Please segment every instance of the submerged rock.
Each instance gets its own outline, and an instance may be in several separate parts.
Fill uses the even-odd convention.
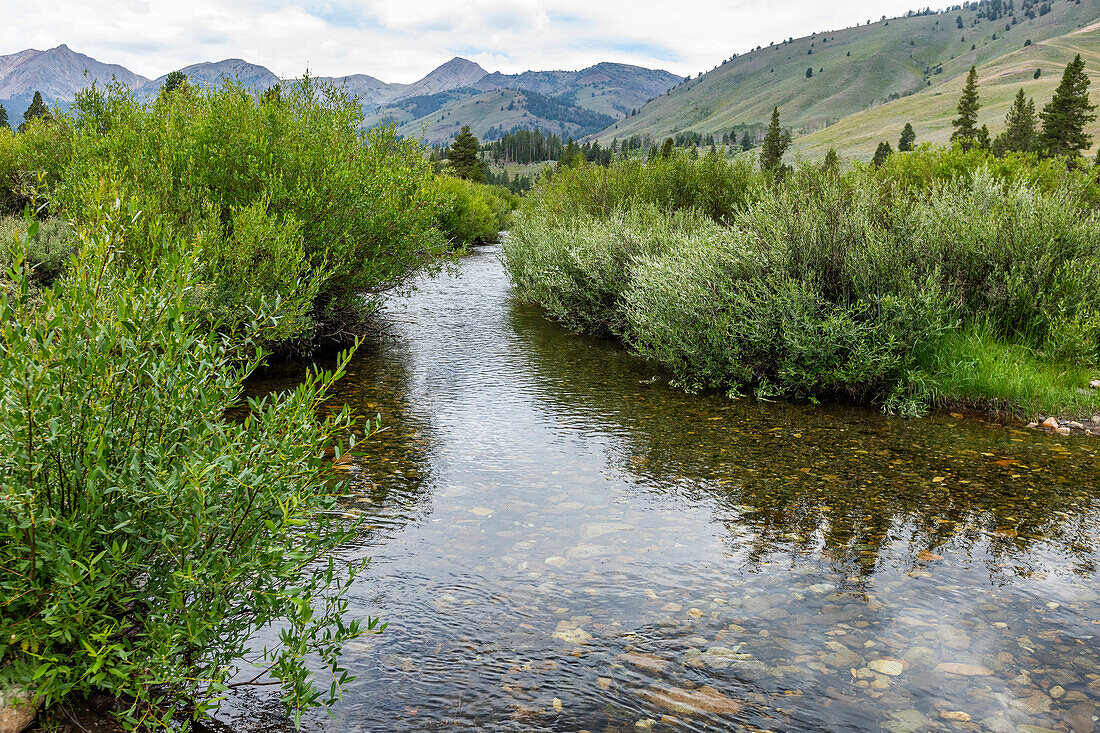
[[[963,663],[945,662],[937,665],[934,670],[941,672],[965,676],[992,676],[995,672],[983,666]]]
[[[692,716],[700,716],[708,714],[733,715],[740,713],[743,707],[741,703],[711,687],[704,686],[690,690],[674,687],[660,688],[652,687],[639,691],[638,695],[645,700],[657,706],[678,714]]]

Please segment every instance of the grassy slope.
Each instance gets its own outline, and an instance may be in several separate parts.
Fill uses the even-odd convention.
[[[1070,0],[1055,0],[1052,12],[1029,21],[1019,14],[1018,24],[1005,31],[1010,19],[982,20],[974,27],[975,10],[892,20],[830,32],[742,55],[652,101],[637,114],[598,134],[602,142],[644,133],[658,139],[688,128],[702,133],[726,131],[737,124],[765,123],[774,104],[780,107],[785,125],[792,126],[797,134],[811,133],[869,108],[896,120],[897,116],[880,110],[899,103],[886,104],[891,95],[909,95],[943,86],[947,95],[972,63],[983,66],[1021,49],[1028,38],[1035,42],[1064,36],[1100,18],[1100,0],[1083,0],[1079,6]],[[1028,47],[1027,54],[1052,53],[1045,63],[1033,63],[1044,67],[1044,82],[1050,82],[1055,65],[1066,61],[1049,47]],[[921,126],[923,115],[912,115],[914,125]],[[958,30],[955,18],[962,15],[964,29]],[[813,78],[805,78],[806,67],[813,67]],[[943,73],[925,73],[940,65]],[[1020,58],[1021,70],[1029,63]]]
[[[979,65],[980,101],[979,122],[988,125],[993,136],[1004,129],[1004,118],[1018,89],[1022,87],[1040,110],[1050,98],[1061,77],[1065,65],[1077,52],[1082,55],[1092,82],[1090,90],[1093,101],[1100,100],[1100,21],[1063,35],[1013,52]],[[952,130],[951,121],[956,115],[955,108],[965,80],[965,69],[958,69],[959,73],[945,83],[912,96],[854,114],[826,129],[795,141],[791,152],[812,158],[819,157],[831,146],[846,156],[869,160],[880,141],[886,140],[896,147],[901,128],[907,120],[913,123],[918,135],[918,142],[948,143]],[[1100,140],[1100,122],[1094,122],[1090,130],[1096,140]],[[1042,76],[1037,80],[1032,77],[1036,68],[1042,68]]]

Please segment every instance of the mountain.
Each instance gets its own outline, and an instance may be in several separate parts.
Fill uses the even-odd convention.
[[[396,124],[401,135],[423,137],[435,145],[448,142],[465,123],[482,139],[493,139],[517,127],[538,128],[568,137],[582,137],[599,131],[681,80],[669,72],[616,63],[602,63],[577,71],[529,71],[518,74],[489,73],[475,62],[457,56],[412,84],[391,84],[361,73],[338,77],[317,77],[321,81],[343,86],[362,102],[368,126],[384,121]],[[153,99],[166,82],[167,74],[150,81],[117,65],[108,65],[60,46],[47,52],[28,50],[0,58],[0,101],[8,110],[10,119],[19,121],[35,90],[42,90],[49,103],[66,106],[91,79],[109,80],[113,77],[129,85],[141,100]],[[199,63],[180,69],[194,86],[209,87],[228,79],[237,79],[248,88],[265,89],[281,81],[270,69],[239,59]]]
[[[454,59],[422,80],[408,87],[374,110],[368,110],[367,123],[393,122],[402,136],[422,136],[431,144],[445,144],[466,124],[481,140],[493,140],[516,128],[538,129],[577,138],[597,132],[676,84],[681,78],[666,71],[615,63],[602,63],[577,71],[530,71],[512,75],[495,72],[488,75],[477,65],[462,59]]]
[[[941,129],[948,107],[953,108],[962,77],[973,63],[985,77],[985,84],[1018,84],[1032,79],[1025,72],[1041,66],[1043,85],[1072,58],[1071,48],[1086,49],[1097,42],[1097,32],[1072,35],[1100,19],[1100,0],[1051,0],[1041,3],[1023,0],[1014,8],[1002,0],[984,0],[944,12],[929,11],[781,42],[729,58],[709,72],[681,84],[645,105],[637,114],[616,123],[596,136],[603,143],[637,134],[657,141],[681,131],[721,134],[740,126],[765,125],[774,105],[779,107],[784,125],[794,129],[797,149],[813,152],[820,148],[798,138],[815,133],[842,152],[863,156],[883,138],[896,145],[897,133],[875,139],[874,124],[849,122],[857,116],[882,121],[881,126],[900,129],[909,120],[918,130]],[[981,118],[993,128],[1004,126],[999,91],[996,104],[987,107]],[[839,131],[860,127],[863,140],[854,141]],[[942,104],[929,104],[940,94]],[[827,132],[843,121],[846,126]]]
[[[456,57],[437,68],[421,79],[409,85],[396,94],[392,99],[396,99],[437,94],[472,85],[486,76],[487,72],[479,65],[463,58]]]
[[[106,83],[115,80],[134,87],[148,82],[146,78],[136,74],[119,65],[102,63],[88,56],[74,52],[65,44],[45,51],[30,49],[0,57],[0,101],[8,112],[10,120],[21,121],[23,112],[29,104],[35,91],[40,91],[48,104],[67,104],[73,100],[76,92],[93,82]]]
[[[482,89],[503,88],[530,91],[549,96],[560,97],[574,104],[618,118],[626,116],[633,110],[679,83],[682,79],[670,72],[617,63],[603,62],[579,71],[529,71],[514,75],[505,75],[498,72],[487,75],[478,82],[477,87]]]
[[[280,82],[279,77],[265,67],[249,63],[241,59],[234,58],[215,62],[204,62],[191,65],[180,69],[186,76],[190,84],[205,87],[215,86],[227,79],[237,79],[247,88],[264,90]],[[154,97],[164,85],[168,75],[168,73],[135,89],[138,96],[147,98]]]
[[[394,123],[400,135],[423,138],[428,144],[439,145],[448,143],[464,125],[469,125],[473,134],[482,140],[493,140],[516,128],[538,129],[568,137],[580,138],[598,131],[610,124],[614,118],[599,112],[531,91],[498,89],[482,92],[475,88],[465,87],[436,94],[400,99],[367,113],[366,124]]]
[[[363,106],[374,106],[384,104],[410,85],[398,84],[388,84],[368,75],[356,74],[343,77],[317,77],[317,81],[340,86],[344,86],[349,93],[360,98]]]

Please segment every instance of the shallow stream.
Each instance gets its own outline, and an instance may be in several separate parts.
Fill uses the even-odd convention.
[[[1095,438],[1053,436],[944,415],[904,421],[859,408],[795,405],[688,395],[669,386],[658,370],[611,344],[568,335],[531,307],[514,302],[496,250],[488,247],[462,260],[459,276],[424,280],[413,296],[395,301],[388,314],[393,338],[362,347],[336,396],[365,417],[379,413],[388,429],[372,439],[369,459],[347,470],[358,496],[348,507],[367,514],[367,527],[348,555],[374,558],[352,595],[354,610],[388,620],[386,633],[350,644],[344,657],[356,679],[330,719],[317,715],[306,727],[336,731],[472,730],[507,731],[853,731],[874,730],[1093,731],[1100,711],[1100,462]],[[290,366],[270,371],[253,385],[258,392],[291,386],[300,374]],[[253,710],[233,727],[270,730],[270,718]]]

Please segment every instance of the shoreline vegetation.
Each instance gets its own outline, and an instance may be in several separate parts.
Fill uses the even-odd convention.
[[[495,238],[516,203],[513,194],[435,172],[420,142],[399,140],[390,126],[361,131],[362,107],[342,90],[309,79],[256,93],[232,81],[212,90],[189,85],[181,73],[157,98],[144,105],[124,86],[91,87],[80,93],[69,114],[43,108],[14,132],[0,125],[0,438],[5,446],[0,477],[0,692],[5,720],[64,725],[67,707],[109,698],[111,715],[126,729],[186,729],[196,721],[209,721],[231,689],[254,684],[273,685],[296,725],[308,709],[331,705],[351,679],[339,658],[343,643],[385,627],[379,618],[350,619],[347,593],[364,563],[341,561],[338,551],[358,529],[339,504],[347,489],[333,468],[380,426],[327,400],[386,293],[409,288],[415,276],[438,271],[470,244]],[[292,392],[244,401],[244,380],[273,353],[306,354],[334,344],[345,348],[328,372],[312,368]]]
[[[1094,167],[1026,152],[1001,156],[978,149],[924,147],[888,157],[878,166],[855,164],[844,170],[831,161],[769,171],[711,153],[698,157],[671,147],[646,163],[618,159],[606,168],[583,163],[560,169],[526,197],[502,253],[518,295],[540,307],[573,331],[617,337],[631,350],[665,366],[680,388],[803,400],[841,399],[878,406],[889,412],[911,416],[938,407],[965,407],[1026,417],[1057,416],[1087,421],[1100,412],[1100,392],[1089,385],[1100,373],[1100,184]]]

